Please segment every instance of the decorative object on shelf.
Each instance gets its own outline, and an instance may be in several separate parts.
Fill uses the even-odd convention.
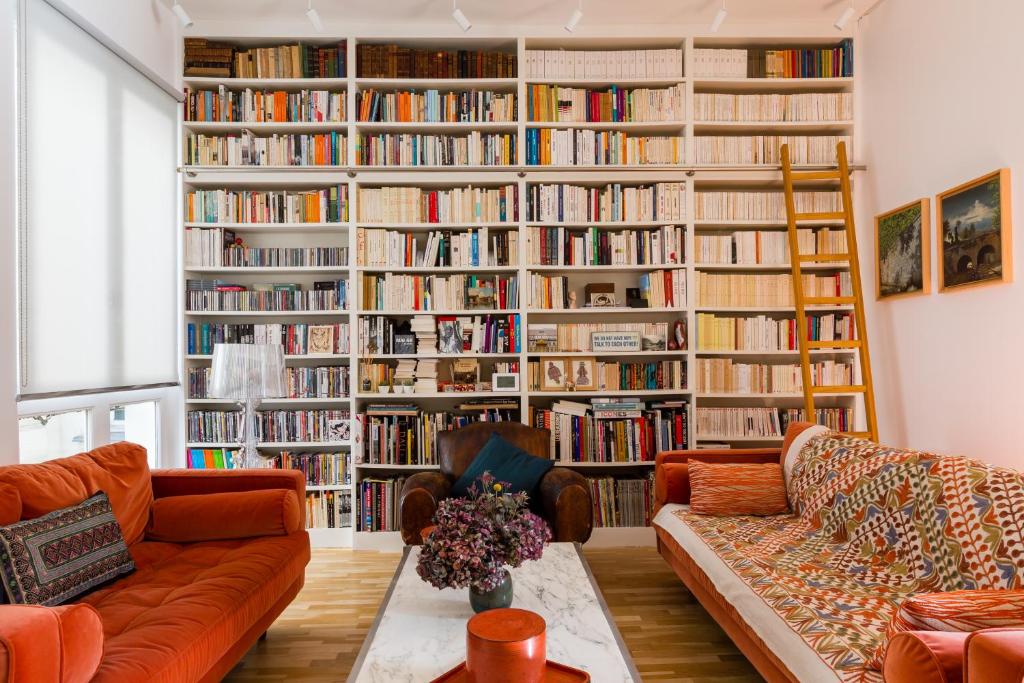
[[[608,352],[633,352],[641,350],[641,333],[637,331],[610,332],[594,331],[591,335],[591,348],[595,353]]]
[[[411,333],[409,334],[396,334],[394,338],[394,354],[411,355],[416,354],[416,335]]]
[[[627,288],[627,306],[631,308],[648,308],[648,301],[642,296],[640,288]]]
[[[459,321],[453,317],[438,317],[437,322],[438,344],[440,354],[461,354],[463,351],[463,338]]]
[[[479,379],[479,363],[474,359],[456,359],[451,362],[451,368],[453,384],[457,385],[466,385],[474,389]]]
[[[543,391],[561,391],[566,390],[568,377],[566,360],[561,358],[551,358],[542,360],[543,368],[540,380],[540,389]]]
[[[334,330],[334,325],[313,325],[309,327],[308,355],[318,355],[316,354],[328,355],[333,354],[335,349]]]
[[[551,537],[550,529],[542,519],[528,510],[526,493],[504,493],[509,485],[498,482],[487,471],[469,489],[468,498],[447,498],[439,503],[433,522],[436,527],[424,541],[417,564],[417,572],[422,579],[437,588],[469,588],[470,602],[475,612],[511,606],[513,590],[508,567],[520,567],[524,561],[539,559]]]
[[[590,283],[585,286],[585,291],[587,299],[587,304],[592,307],[615,307],[617,304],[615,296],[615,283],[601,282],[603,283]]]
[[[930,289],[930,251],[929,247],[930,213],[930,202],[926,197],[875,216],[876,297],[880,300],[915,294],[927,294]]]
[[[255,418],[255,410],[260,400],[268,398],[281,398],[287,396],[287,385],[283,347],[279,344],[215,344],[213,353],[211,377],[207,393],[211,398],[230,399],[235,400],[243,410],[241,467],[258,467],[259,456],[256,446],[257,441]]]
[[[650,334],[643,334],[641,341],[641,347],[643,351],[662,351],[666,350],[667,340],[661,336]]]
[[[668,345],[669,350],[686,350],[686,341],[685,328],[686,324],[684,320],[677,320],[673,325],[673,336]]]
[[[568,309],[574,309],[578,308],[577,301],[577,296],[574,291],[570,291],[567,295]]]
[[[491,386],[493,391],[500,392],[519,392],[519,373],[493,373],[491,379]]]
[[[596,374],[596,360],[592,357],[587,358],[567,358],[566,363],[570,367],[569,380],[574,386],[574,390],[579,391],[593,391],[597,389]]]
[[[1004,168],[960,185],[938,195],[936,199],[939,258],[939,292],[974,284],[1008,282],[1012,279],[1011,213],[1010,208],[1010,169]]]

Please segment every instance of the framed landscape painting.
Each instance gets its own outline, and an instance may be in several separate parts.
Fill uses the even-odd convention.
[[[923,198],[875,217],[876,281],[877,299],[882,300],[916,294],[928,293],[930,286],[930,253],[928,239],[930,230],[929,199]]]
[[[936,200],[939,261],[939,292],[979,284],[1009,282],[1012,277],[1012,258],[1010,197],[1011,189],[1009,168],[1004,168],[958,186],[938,195]]]

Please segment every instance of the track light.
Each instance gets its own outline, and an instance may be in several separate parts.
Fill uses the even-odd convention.
[[[564,27],[566,31],[573,32],[581,21],[583,17],[582,4],[582,0],[579,0],[579,6],[575,9]]]
[[[464,32],[469,30],[472,26],[471,22],[457,5],[457,0],[453,0],[453,6],[452,17]]]
[[[178,19],[184,28],[189,28],[193,26],[194,22],[184,8],[179,2],[175,1],[172,5],[171,9]]]
[[[316,31],[321,33],[324,32],[324,26],[320,17],[316,9],[312,5],[312,0],[309,0],[306,13],[305,12],[307,18],[313,26]]]
[[[838,30],[842,30],[855,13],[855,11],[852,0],[847,8],[845,8],[841,15],[836,20],[834,23],[834,27]]]
[[[709,30],[712,33],[716,33],[719,29],[727,17],[728,14],[723,0],[722,4],[712,21]]]

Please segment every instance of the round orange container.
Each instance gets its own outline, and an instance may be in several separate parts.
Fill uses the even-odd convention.
[[[467,648],[466,671],[470,683],[541,683],[545,680],[546,664],[546,623],[540,615],[529,611],[513,608],[500,608],[479,613],[470,619],[467,625]]]

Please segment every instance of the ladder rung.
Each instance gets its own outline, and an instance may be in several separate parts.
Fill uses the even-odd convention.
[[[808,341],[807,344],[809,349],[842,348],[860,348],[861,344],[860,340],[844,340],[840,341]]]
[[[849,254],[845,253],[839,253],[837,254],[803,254],[799,257],[801,262],[818,262],[841,261],[849,260]]]
[[[829,297],[804,297],[804,305],[826,305],[851,304],[856,303],[856,297],[852,296],[837,296]]]
[[[830,385],[828,386],[814,386],[810,389],[812,393],[823,394],[848,393],[862,393],[866,391],[865,385]]]
[[[840,432],[841,435],[845,436],[849,436],[857,438],[871,438],[872,434],[869,432]]]
[[[845,213],[841,212],[813,212],[809,213],[798,213],[794,214],[795,221],[818,221],[841,220],[845,220]]]
[[[840,180],[840,172],[837,170],[830,170],[828,171],[795,171],[790,174],[792,182],[798,182],[822,180]]]

